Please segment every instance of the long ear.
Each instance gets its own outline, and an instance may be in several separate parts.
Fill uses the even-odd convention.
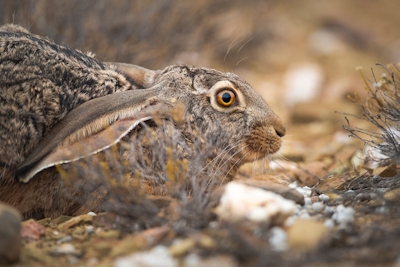
[[[154,83],[156,77],[159,73],[161,71],[155,71],[151,70],[138,66],[130,64],[123,63],[105,62],[104,64],[113,68],[116,68],[116,71],[122,74],[126,77],[128,81],[136,85],[140,88],[147,88],[151,87]]]
[[[167,104],[160,101],[157,96],[159,89],[150,89],[148,90],[131,90],[113,94],[91,100],[79,106],[68,113],[62,120],[57,123],[19,167],[16,174],[20,182],[27,182],[36,174],[42,170],[53,166],[59,164],[71,162],[99,152],[109,147],[118,142],[135,127],[141,122],[150,119],[155,116],[159,117],[168,116],[170,107]]]

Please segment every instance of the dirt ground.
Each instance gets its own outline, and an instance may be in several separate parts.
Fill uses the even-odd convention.
[[[370,82],[386,72],[384,65],[400,62],[399,3],[391,0],[379,1],[347,0],[325,1],[310,0],[304,1],[232,1],[224,0],[195,2],[166,0],[162,1],[130,1],[126,0],[98,1],[12,1],[0,0],[0,24],[15,22],[28,28],[31,32],[49,37],[72,48],[94,52],[99,60],[131,63],[154,69],[159,69],[172,64],[182,63],[218,69],[237,73],[250,83],[285,122],[288,131],[278,156],[243,166],[237,179],[248,179],[269,190],[277,192],[296,182],[300,192],[306,185],[311,189],[304,200],[295,193],[288,197],[302,204],[295,221],[292,225],[274,224],[231,223],[219,220],[211,207],[199,215],[189,202],[167,197],[151,199],[158,208],[157,220],[143,220],[139,223],[110,212],[102,214],[23,221],[23,244],[20,262],[11,266],[400,266],[400,248],[399,172],[396,163],[379,166],[365,163],[364,142],[350,136],[350,132],[342,128],[349,124],[354,128],[377,131],[373,123],[348,115],[362,116],[363,109],[348,98],[356,93],[363,99],[368,97],[363,79],[356,67],[362,66],[362,71]],[[284,248],[274,245],[271,237],[282,229],[287,239]],[[351,214],[350,219],[344,223],[337,218],[338,210],[343,208]],[[146,258],[160,258],[161,262],[148,262]]]

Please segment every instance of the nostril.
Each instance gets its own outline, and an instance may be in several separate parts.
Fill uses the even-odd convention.
[[[285,136],[286,130],[284,126],[280,126],[282,127],[274,127],[276,134],[280,137],[281,137]]]

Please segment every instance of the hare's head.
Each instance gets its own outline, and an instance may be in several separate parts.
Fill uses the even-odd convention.
[[[27,181],[43,169],[59,164],[74,161],[96,153],[105,149],[118,142],[140,124],[158,117],[171,117],[171,113],[177,112],[175,107],[179,106],[184,123],[174,123],[174,127],[181,127],[183,139],[190,143],[200,140],[204,143],[211,144],[215,156],[223,151],[234,159],[235,168],[242,163],[256,160],[278,151],[281,145],[281,139],[285,134],[285,128],[280,118],[273,112],[262,98],[253,90],[249,84],[233,73],[222,73],[216,70],[186,66],[170,66],[161,71],[153,71],[127,64],[106,63],[110,68],[115,69],[142,90],[133,90],[114,94],[88,101],[70,112],[63,120],[58,123],[20,167],[17,173],[22,181]]]
[[[280,118],[273,112],[262,98],[248,83],[233,73],[224,73],[211,69],[182,66],[171,66],[156,74],[155,86],[160,87],[160,98],[166,102],[175,99],[183,103],[186,110],[186,116],[204,133],[214,132],[213,137],[219,139],[213,141],[226,146],[219,149],[231,149],[237,156],[242,158],[242,162],[253,161],[278,151],[281,145],[281,139],[285,134],[285,128]]]

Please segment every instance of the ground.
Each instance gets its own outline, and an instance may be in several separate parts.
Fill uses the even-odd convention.
[[[0,23],[14,22],[29,28],[32,32],[52,38],[71,47],[94,52],[99,60],[134,63],[149,68],[158,69],[170,64],[185,63],[235,72],[247,80],[265,99],[276,113],[285,121],[287,132],[279,156],[243,166],[237,178],[238,182],[275,192],[300,203],[286,222],[282,220],[257,223],[248,220],[237,222],[223,220],[212,204],[201,214],[194,212],[189,219],[182,211],[194,210],[190,203],[171,198],[152,199],[160,211],[153,217],[160,219],[138,224],[109,212],[102,214],[23,221],[23,242],[20,262],[12,266],[152,266],[394,266],[400,265],[398,249],[400,243],[398,173],[396,163],[381,167],[365,163],[364,143],[350,135],[343,127],[349,125],[367,130],[375,130],[373,123],[349,115],[359,116],[363,112],[360,106],[348,98],[356,93],[366,100],[365,82],[356,67],[362,66],[364,75],[371,81],[386,71],[375,63],[386,65],[400,61],[398,4],[394,1],[366,2],[361,0],[351,1],[293,1],[281,3],[277,1],[204,1],[200,4],[191,5],[183,1],[150,1],[134,3],[127,1],[69,1],[65,3],[48,1],[0,1]],[[224,191],[213,195],[212,200],[218,199]]]

